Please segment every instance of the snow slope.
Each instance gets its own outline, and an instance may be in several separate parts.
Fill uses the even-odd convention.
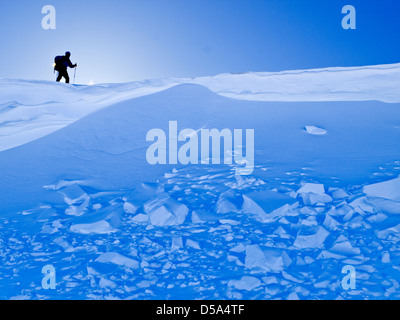
[[[340,68],[268,74],[223,75],[209,78],[91,86],[70,86],[45,83],[1,80],[0,89],[3,148],[0,157],[0,299],[188,299],[309,299],[398,298],[400,217],[399,187],[400,153],[398,146],[400,135],[399,66],[399,65],[344,69]],[[178,121],[178,128],[255,129],[255,170],[251,176],[235,176],[235,165],[149,165],[146,160],[146,133],[155,127],[168,131],[168,121]],[[48,264],[53,265],[57,272],[57,290],[43,290],[41,268]],[[342,288],[342,267],[352,265],[357,271],[357,288],[349,291]]]
[[[93,112],[111,104],[165,90],[180,84],[197,84],[203,86],[220,95],[241,100],[266,101],[365,101],[374,100],[390,103],[400,103],[400,94],[398,89],[400,85],[400,64],[374,66],[347,68],[334,68],[263,73],[225,74],[209,77],[202,77],[190,79],[174,79],[152,80],[122,84],[103,84],[91,86],[72,86],[41,81],[24,81],[0,79],[0,151],[8,149],[34,140],[57,130]]]

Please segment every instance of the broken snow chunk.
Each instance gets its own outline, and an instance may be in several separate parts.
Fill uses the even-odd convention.
[[[56,183],[57,184],[52,185],[48,185],[43,187],[44,189],[49,190],[53,190],[57,191],[61,189],[65,188],[72,185],[77,185],[85,183],[84,181],[76,180],[69,180],[71,181],[65,180],[61,180]]]
[[[343,219],[345,221],[350,221],[350,220],[356,212],[353,210],[348,211],[344,216]]]
[[[64,201],[69,207],[65,211],[66,215],[77,216],[82,216],[86,211],[90,203],[91,198],[78,184],[72,183],[61,189],[58,192],[63,195]]]
[[[385,221],[388,217],[387,215],[380,213],[379,214],[373,215],[367,218],[367,220],[371,223],[379,223]]]
[[[302,198],[305,205],[310,206],[323,206],[328,203],[332,202],[333,200],[330,196],[326,194],[308,193],[301,193]]]
[[[296,265],[301,266],[305,266],[306,264],[304,260],[301,256],[297,256],[296,261]]]
[[[381,258],[382,263],[387,264],[385,263],[390,263],[391,261],[389,252],[386,251],[382,253],[382,260]]]
[[[220,195],[216,205],[216,212],[220,214],[224,214],[232,212],[237,212],[238,210],[237,204],[240,207],[243,201],[242,197],[236,196],[235,192],[232,190],[228,190]]]
[[[303,207],[299,209],[299,212],[304,215],[308,215],[313,216],[318,214],[319,213],[315,210],[316,209],[311,207],[305,206],[307,207]]]
[[[103,220],[97,222],[86,224],[80,224],[72,225],[70,228],[71,231],[75,233],[86,234],[106,234],[111,233],[116,231],[107,221]]]
[[[292,301],[296,300],[300,300],[300,299],[296,292],[292,292],[292,294],[291,292],[287,298],[287,300],[292,300]]]
[[[312,258],[308,256],[304,257],[304,259],[305,263],[309,265],[313,263],[314,263],[315,260]]]
[[[78,205],[72,205],[68,207],[65,211],[65,214],[73,216],[82,216],[86,211],[90,203],[90,199],[91,198],[87,197],[82,204]]]
[[[353,208],[346,203],[344,203],[337,206],[338,207],[333,207],[329,210],[328,214],[332,216],[346,216],[350,211],[352,215],[354,212]]]
[[[41,233],[50,234],[51,234],[55,233],[59,231],[58,228],[54,228],[51,226],[47,224],[44,224],[42,228]]]
[[[341,200],[349,197],[349,194],[343,190],[342,189],[338,189],[331,192],[333,199],[337,200]]]
[[[298,195],[297,192],[293,191],[290,192],[286,194],[295,199],[296,199]]]
[[[151,282],[147,280],[143,280],[139,282],[135,285],[139,288],[142,289],[147,288],[151,286]]]
[[[234,225],[238,225],[241,223],[235,220],[227,219],[221,219],[218,221],[222,224],[232,225],[236,226]]]
[[[323,223],[323,226],[328,229],[333,230],[337,230],[340,225],[340,223],[334,219],[334,218],[329,215],[326,215],[325,219]]]
[[[317,257],[318,260],[323,259],[329,259],[342,260],[346,258],[346,256],[341,255],[334,253],[331,252],[326,250],[322,250],[320,254]]]
[[[280,224],[288,225],[292,224],[284,217],[278,220]]]
[[[191,219],[193,224],[200,224],[204,222],[200,219],[200,218],[196,211],[192,211]]]
[[[315,217],[313,216],[311,216],[306,219],[301,219],[300,222],[302,226],[317,226],[318,224]]]
[[[234,247],[230,249],[230,251],[238,253],[244,252],[246,249],[246,247],[241,243],[239,244]]]
[[[262,279],[263,283],[268,285],[273,284],[278,284],[278,281],[276,277],[274,276],[270,276],[266,277],[262,277]]]
[[[281,215],[285,215],[292,209],[291,205],[296,201],[289,196],[274,191],[266,190],[265,191],[253,192],[242,196],[244,200],[242,207],[243,212],[246,213],[255,215],[257,220],[267,223],[273,221],[270,219],[277,217]]]
[[[326,229],[322,227],[318,227],[317,231],[313,234],[307,235],[298,235],[293,245],[295,248],[302,249],[311,249],[322,248],[325,241],[329,234],[329,233]]]
[[[284,239],[289,239],[292,237],[280,226],[272,233],[277,235],[281,238]]]
[[[134,205],[128,202],[125,202],[124,205],[124,211],[127,213],[131,214],[135,214],[138,209],[139,208]]]
[[[224,214],[237,211],[237,209],[234,204],[232,204],[229,200],[225,199],[219,199],[217,203],[217,205],[216,212],[220,214]]]
[[[98,210],[102,208],[102,205],[100,204],[93,204],[92,209],[94,210]]]
[[[368,201],[374,205],[380,210],[387,213],[394,214],[400,214],[400,202],[382,198],[377,198],[371,197],[367,199],[369,200]]]
[[[254,201],[250,198],[244,195],[243,198],[244,200],[242,208],[244,212],[244,213],[248,213],[256,215],[257,219],[262,221],[267,220],[267,215],[265,211]]]
[[[359,228],[362,227],[365,229],[369,229],[372,227],[367,223],[366,223],[361,215],[358,215],[354,217],[346,224],[346,227],[353,229]]]
[[[387,199],[395,201],[400,201],[400,177],[395,179],[380,183],[364,186],[363,191],[367,196]]]
[[[300,188],[297,192],[297,193],[302,194],[308,193],[321,194],[325,194],[324,184],[307,183],[305,185]]]
[[[142,183],[130,194],[122,199],[125,201],[124,209],[128,210],[127,213],[136,213],[136,210],[141,207],[145,203],[156,197],[159,191],[156,185],[148,183]]]
[[[147,220],[149,220],[147,215],[143,214],[139,214],[135,216],[131,219],[132,222],[141,223],[145,223],[149,221]]]
[[[144,205],[144,209],[147,214],[152,225],[157,226],[168,226],[179,225],[183,224],[189,212],[189,210],[187,206],[178,202],[167,195],[163,194],[152,200],[148,202]]]
[[[361,265],[356,268],[359,270],[364,271],[368,273],[375,273],[376,271],[376,270],[373,266],[369,265]]]
[[[79,205],[81,204],[89,198],[88,194],[78,185],[76,184],[72,184],[58,191],[60,193],[64,196],[64,200],[66,204],[71,205]]]
[[[117,287],[117,284],[114,282],[110,280],[105,278],[101,278],[99,284],[100,287],[103,288],[109,288],[113,289]]]
[[[399,224],[395,226],[378,232],[377,233],[378,238],[383,239],[387,239],[389,235],[398,235],[400,232],[400,224]]]
[[[255,272],[278,272],[282,271],[286,267],[293,263],[285,251],[277,249],[266,249],[262,250],[259,245],[247,245],[246,248],[245,267]]]
[[[139,262],[133,259],[124,256],[115,252],[107,252],[98,257],[95,261],[97,262],[104,263],[110,263],[129,268],[134,269],[138,268],[139,266]]]
[[[340,255],[345,256],[359,255],[361,253],[360,249],[356,248],[353,248],[353,247],[348,239],[342,235],[336,240],[336,241],[332,248],[329,249],[329,252]]]
[[[181,236],[176,236],[172,238],[171,251],[175,251],[180,249],[183,248],[183,240]]]
[[[230,286],[234,286],[236,289],[241,290],[252,291],[256,289],[261,286],[262,286],[262,282],[258,279],[254,277],[249,276],[245,276],[238,280],[233,280],[229,281],[228,285]]]
[[[367,199],[366,197],[362,197],[356,199],[350,203],[348,204],[354,209],[359,208],[364,212],[370,213],[374,213],[375,212],[374,207]],[[361,213],[363,212],[358,212]]]
[[[325,129],[314,126],[306,126],[305,129],[308,134],[315,135],[324,135],[328,132]]]
[[[268,215],[268,218],[272,219],[279,218],[287,216],[298,216],[298,211],[294,209],[298,207],[298,203],[296,202],[295,204],[289,205],[287,204],[275,210]]]
[[[200,250],[201,249],[199,243],[196,241],[189,239],[186,242],[186,246],[189,247]]]
[[[63,237],[59,237],[55,239],[54,238],[54,243],[58,245],[64,249],[64,251],[68,252],[72,252],[73,251],[73,247],[66,241],[65,241]]]
[[[251,269],[261,269],[261,271],[266,271],[267,267],[266,262],[266,258],[263,252],[259,246],[257,245],[249,245],[247,246],[246,247],[246,253],[245,264],[246,268]]]

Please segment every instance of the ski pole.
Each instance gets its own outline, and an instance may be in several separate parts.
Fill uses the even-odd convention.
[[[75,85],[76,71],[77,67],[75,67],[74,70],[74,83]]]

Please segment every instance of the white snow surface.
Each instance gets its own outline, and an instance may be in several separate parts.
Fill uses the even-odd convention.
[[[399,178],[393,179],[392,180],[379,183],[365,186],[364,191],[368,196],[375,197],[383,198],[395,201],[400,201],[400,176]]]
[[[33,81],[0,79],[0,151],[15,147],[39,138],[57,130],[97,110],[116,103],[162,91],[180,84],[198,84],[222,96],[241,100],[264,101],[365,101],[375,100],[390,103],[400,103],[400,64],[373,66],[344,68],[338,67],[332,68],[275,72],[252,72],[240,74],[223,74],[210,77],[201,77],[189,79],[176,78],[144,81],[120,84],[99,84],[90,86],[82,85],[70,85],[41,81]],[[313,133],[320,134],[324,133],[314,126],[308,126]]]
[[[312,135],[323,135],[327,133],[327,130],[313,126],[306,126],[305,128],[307,132],[308,133]]]
[[[68,85],[37,81],[0,79],[0,299],[352,299],[400,299],[398,276],[399,272],[400,210],[399,185],[400,165],[400,64],[375,66],[292,71],[273,73],[228,74],[190,79],[171,79],[89,86]],[[250,176],[236,176],[237,164],[227,165],[149,165],[146,160],[146,133],[155,127],[168,131],[168,121],[177,121],[179,129],[255,129],[255,168]],[[57,273],[57,290],[44,290],[41,286],[43,265],[53,265]],[[347,291],[341,287],[342,267],[352,265],[357,271],[357,289]],[[327,134],[315,136],[303,130],[311,125],[326,130]]]

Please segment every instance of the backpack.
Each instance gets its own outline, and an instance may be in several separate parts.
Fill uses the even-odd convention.
[[[54,69],[58,71],[60,68],[61,67],[63,66],[63,57],[61,56],[56,56],[54,60]]]

